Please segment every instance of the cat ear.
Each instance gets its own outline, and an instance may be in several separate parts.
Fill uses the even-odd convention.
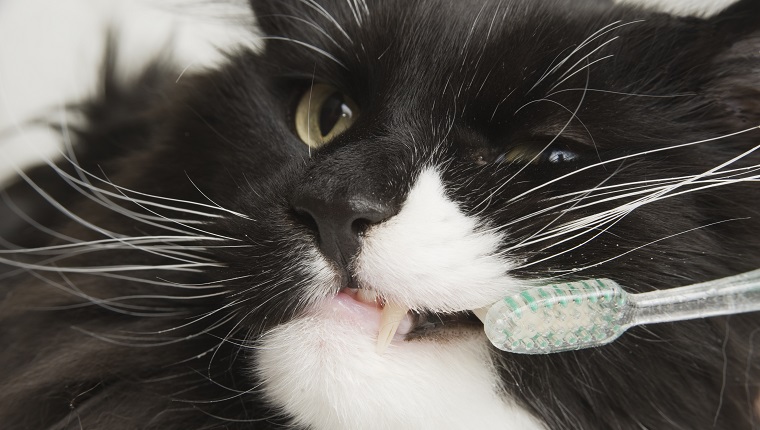
[[[746,127],[760,124],[760,0],[741,0],[709,20],[714,30],[712,37],[714,43],[720,44],[718,53],[711,61],[711,76],[706,88],[708,97],[722,106],[731,116],[735,125]]]

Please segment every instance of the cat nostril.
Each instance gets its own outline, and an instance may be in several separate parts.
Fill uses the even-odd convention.
[[[360,237],[364,236],[366,232],[373,223],[374,222],[364,219],[358,219],[353,222],[351,226],[353,233]]]
[[[316,233],[319,231],[317,222],[311,214],[303,210],[295,209],[293,213],[298,222],[309,229]]]
[[[343,268],[348,267],[359,252],[362,238],[371,225],[378,223],[397,213],[396,205],[389,203],[385,204],[381,202],[355,196],[349,198],[344,194],[326,196],[322,193],[314,192],[312,188],[305,187],[292,195],[290,200],[296,219],[305,226],[311,229],[316,233],[319,249],[325,256]]]

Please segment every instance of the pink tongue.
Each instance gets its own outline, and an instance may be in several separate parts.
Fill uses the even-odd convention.
[[[337,320],[345,321],[357,327],[361,330],[376,337],[381,327],[382,308],[378,306],[358,301],[353,298],[344,292],[340,292],[335,297],[328,301],[325,307],[327,314]],[[413,325],[411,316],[407,313],[403,318],[400,323],[394,339],[401,340],[403,336],[411,331]]]

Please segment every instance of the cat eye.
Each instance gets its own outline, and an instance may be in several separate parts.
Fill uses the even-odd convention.
[[[298,137],[311,148],[319,148],[348,129],[355,121],[358,114],[358,108],[354,102],[344,94],[330,85],[322,84],[315,84],[306,91],[298,102],[295,113],[295,125]]]
[[[547,147],[545,143],[532,142],[530,143],[524,143],[514,146],[496,159],[496,163],[507,163],[556,164],[575,161],[579,158],[579,154],[568,145],[563,143],[555,143]]]

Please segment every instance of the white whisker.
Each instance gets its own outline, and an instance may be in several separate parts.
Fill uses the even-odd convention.
[[[545,79],[554,73],[560,68],[576,54],[592,42],[605,35],[620,28],[633,24],[642,22],[645,20],[637,20],[617,25],[622,21],[618,20],[603,27],[590,35],[561,61],[552,68],[543,74],[537,81],[528,91],[529,94],[532,91]]]
[[[134,202],[139,202],[145,205],[170,210],[202,216],[210,218],[222,218],[222,215],[196,211],[185,208],[165,205],[149,201],[137,199],[125,196],[128,193],[167,202],[171,202],[198,207],[216,210],[245,219],[250,219],[247,215],[218,206],[214,206],[193,201],[166,197],[146,193],[130,189],[116,184],[110,181],[97,176],[83,169],[64,156],[65,159],[71,163],[73,167],[82,173],[119,191],[120,193],[107,192],[106,190],[84,183],[80,183],[80,185],[97,190],[111,197],[127,200]],[[69,175],[53,164],[52,167],[77,183],[77,180]]]
[[[577,74],[583,71],[584,69],[589,68],[594,64],[613,57],[615,56],[611,54],[606,56],[599,58],[593,61],[589,62],[585,65],[572,73],[566,77],[555,84],[546,92],[550,92],[549,93]],[[555,92],[554,95],[559,92]]]
[[[14,203],[12,198],[7,194],[5,190],[0,190],[0,197],[8,208],[12,211],[22,220],[37,230],[56,238],[68,242],[80,242],[78,240],[42,225],[30,217]]]
[[[298,21],[309,26],[314,29],[331,42],[339,49],[345,52],[345,49],[324,29],[322,27],[311,21],[297,16],[292,15],[280,14],[273,14],[272,17],[277,17],[290,19]]]
[[[544,182],[537,186],[527,191],[521,193],[511,198],[509,202],[514,202],[528,195],[574,175],[581,173],[594,168],[636,157],[641,157],[647,155],[701,144],[725,139],[750,132],[754,130],[759,130],[760,126],[754,126],[749,128],[735,132],[711,138],[680,144],[672,145],[667,147],[652,149],[614,158],[578,168],[578,169],[551,180]]]
[[[557,134],[545,145],[543,149],[536,154],[532,159],[525,161],[520,169],[504,181],[494,190],[480,203],[476,207],[481,205],[484,202],[488,202],[492,200],[494,196],[498,194],[502,189],[527,168],[532,163],[539,157],[541,153],[553,145],[556,140],[560,137],[569,126],[574,119],[577,119],[577,114],[584,102],[586,93],[583,93],[575,109],[568,120]],[[587,68],[587,76],[586,85],[588,85],[589,77]]]
[[[696,95],[696,93],[680,93],[669,95],[662,95],[648,94],[634,93],[615,91],[599,89],[590,88],[586,91],[591,92],[595,92],[611,94],[616,95],[631,96],[635,97],[658,98],[667,98],[688,97],[692,97]],[[546,95],[546,99],[552,96],[563,92],[574,91],[584,91],[584,88],[568,88],[566,89],[558,90]]]
[[[168,312],[161,311],[162,308],[157,308],[116,303],[112,303],[109,299],[99,299],[86,294],[76,287],[68,278],[61,274],[68,287],[45,277],[38,273],[30,272],[30,274],[46,284],[87,301],[87,303],[79,304],[86,306],[97,306],[112,312],[138,317],[164,317],[186,315],[186,311],[177,312],[175,308]],[[50,310],[63,309],[59,307],[52,307]],[[41,311],[45,308],[33,308]],[[138,312],[150,310],[154,312]]]
[[[315,10],[333,24],[350,43],[354,43],[353,42],[348,34],[337,21],[333,16],[329,14],[327,10],[319,4],[313,0],[298,0],[302,3]]]
[[[652,245],[659,242],[706,228],[725,223],[742,220],[747,218],[734,218],[714,222],[682,231],[677,233],[672,234],[636,247],[619,254],[613,257],[585,266],[580,267],[573,270],[567,270],[566,273],[576,273],[582,271],[605,264],[609,262]],[[520,268],[526,267],[534,263],[530,263],[522,266]]]
[[[183,220],[158,216],[153,216],[142,214],[136,212],[125,208],[106,198],[104,194],[110,192],[95,187],[88,181],[85,183],[80,182],[61,171],[59,174],[64,181],[72,188],[90,200],[113,211],[143,224],[149,225],[173,232],[187,234],[192,234],[191,232],[162,224],[159,222],[168,222],[174,224],[184,225]],[[80,187],[77,183],[90,189],[92,194],[87,193],[84,189]],[[123,195],[119,198],[133,202],[135,201]],[[189,220],[193,224],[203,224],[203,221]],[[188,210],[187,212],[193,212]]]
[[[649,189],[646,196],[605,211],[599,212],[562,225],[541,234],[534,234],[527,240],[522,241],[505,252],[510,251],[551,239],[556,239],[577,232],[581,232],[574,235],[552,243],[548,248],[557,246],[563,243],[576,238],[593,229],[609,224],[603,231],[607,230],[611,224],[615,223],[630,213],[642,206],[668,198],[716,187],[760,180],[760,176],[754,176],[724,180],[710,180],[705,186],[699,179],[709,175],[757,150],[759,145],[713,168],[702,174],[692,176],[671,185]],[[688,189],[680,189],[688,185],[699,185]],[[578,210],[583,206],[578,206],[569,210]],[[571,251],[567,250],[555,255],[549,258]],[[595,202],[584,206],[600,203]],[[580,245],[572,248],[576,250]],[[540,261],[530,263],[535,264]]]
[[[342,67],[347,68],[344,63],[339,60],[334,56],[328,52],[311,44],[295,39],[290,38],[286,37],[276,36],[261,36],[260,39],[263,40],[272,40],[283,41],[293,43],[311,50],[318,53],[323,56],[331,60]]]
[[[80,267],[53,267],[37,264],[32,264],[20,262],[0,257],[0,262],[9,266],[36,271],[63,273],[86,273],[84,274],[111,272],[148,271],[162,271],[167,270],[196,272],[205,267],[225,267],[220,263],[197,263],[175,264],[149,265],[129,265]]]

